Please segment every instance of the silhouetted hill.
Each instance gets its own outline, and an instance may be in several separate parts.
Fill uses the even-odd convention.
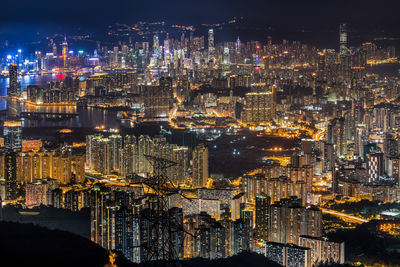
[[[9,266],[103,266],[109,262],[108,252],[96,244],[87,239],[77,235],[57,230],[52,230],[31,224],[24,224],[8,222],[0,222],[0,266]]]
[[[109,266],[109,255],[108,251],[87,239],[77,235],[62,231],[56,230],[52,230],[32,224],[7,222],[0,222],[0,266],[42,266],[40,267],[55,266],[94,266],[98,267]],[[134,264],[122,257],[118,256],[115,264],[119,267],[146,266],[182,266],[201,267],[205,266],[214,267],[240,267],[244,266],[261,267],[278,267],[280,265],[270,261],[262,255],[254,253],[245,252],[226,259],[210,260],[198,258],[190,260],[166,263],[156,262],[152,264]]]
[[[260,254],[247,252],[243,252],[243,253],[229,257],[231,258],[213,260],[201,259],[201,258],[185,261],[183,266],[200,267],[206,266],[209,267],[268,267],[278,267],[282,265],[276,263],[269,260],[264,256]]]

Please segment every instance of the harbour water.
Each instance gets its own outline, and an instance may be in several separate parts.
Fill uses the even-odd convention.
[[[35,112],[58,113],[77,113],[79,116],[65,120],[51,120],[23,119],[23,127],[60,127],[75,128],[88,127],[92,128],[97,126],[104,125],[108,128],[118,128],[119,122],[116,120],[118,112],[101,109],[81,107],[70,107],[61,106],[41,107],[21,106],[21,112]],[[53,82],[61,81],[67,77],[63,74],[48,74],[44,75],[29,75],[21,76],[19,80],[23,89],[30,85],[45,86],[48,82],[55,81]],[[0,96],[7,96],[7,89],[9,85],[9,78],[0,78]],[[7,104],[6,99],[2,98],[0,101],[0,110],[7,110]],[[4,120],[6,116],[2,115],[0,119]]]

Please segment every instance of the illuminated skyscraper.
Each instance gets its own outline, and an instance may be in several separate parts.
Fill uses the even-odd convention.
[[[228,46],[226,45],[224,46],[223,57],[223,63],[226,64],[230,64],[230,50]]]
[[[367,160],[368,178],[368,182],[370,183],[379,182],[380,178],[383,176],[384,172],[384,153],[380,152],[374,152],[376,153],[371,153],[367,155]]]
[[[167,37],[164,41],[164,60],[166,66],[169,63],[170,59],[170,43],[169,38],[167,33]]]
[[[17,153],[12,151],[6,153],[5,160],[5,176],[6,196],[6,200],[13,200],[17,198]]]
[[[340,24],[339,29],[340,47],[340,49],[339,50],[341,55],[346,54],[348,45],[347,34],[347,25],[345,24]]]
[[[160,47],[158,34],[154,34],[153,39],[153,53],[157,55],[158,58],[159,53],[159,49]]]
[[[57,46],[54,42],[53,44],[53,40],[51,40],[52,44],[52,52],[54,56],[57,56],[58,55]]]
[[[208,46],[209,50],[212,49],[214,49],[214,31],[213,29],[209,29],[208,34]]]
[[[236,53],[240,53],[241,49],[241,42],[239,38],[239,35],[238,37],[235,45],[236,51]]]
[[[193,168],[192,186],[197,187],[199,186],[202,187],[206,186],[208,179],[209,175],[208,162],[208,148],[202,144],[198,146],[193,150],[192,158]]]
[[[68,67],[67,66],[67,62],[68,50],[68,44],[66,39],[66,35],[62,44],[62,52],[63,58],[64,68]]]
[[[116,65],[117,67],[119,62],[118,58],[119,50],[118,46],[115,46],[113,49],[113,60],[112,65],[116,67]]]
[[[114,170],[119,170],[120,164],[120,157],[119,159],[121,148],[122,150],[122,137],[123,136],[114,134],[109,137],[111,144],[110,150],[111,162],[111,168]]]
[[[255,225],[255,238],[259,240],[265,240],[267,239],[268,229],[268,225],[269,213],[271,198],[267,196],[264,194],[256,196],[256,200]]]
[[[16,64],[12,63],[11,62],[9,69],[9,86],[7,94],[10,97],[19,97],[21,93],[19,81],[18,83],[18,67]]]
[[[267,242],[266,247],[266,252],[265,256],[270,260],[278,263],[283,266],[315,266],[311,264],[311,249],[307,247],[303,247],[292,244],[284,244],[273,242]]]
[[[208,34],[208,50],[209,60],[211,60],[214,56],[215,47],[214,44],[214,31],[213,29],[209,29]]]
[[[296,197],[291,197],[287,199],[281,199],[281,201],[277,202],[270,206],[268,235],[268,239],[270,242],[289,243],[298,245],[300,236],[303,235],[318,237],[322,236],[322,211],[316,208],[305,208],[301,203],[302,201]]]
[[[21,67],[22,67],[23,63],[22,50],[20,49],[18,49],[18,66]]]
[[[22,148],[22,122],[20,121],[5,121],[4,124],[3,132],[5,148],[8,151],[20,151]]]

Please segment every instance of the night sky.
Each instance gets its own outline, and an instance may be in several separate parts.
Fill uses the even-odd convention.
[[[63,0],[56,1],[52,0],[39,0],[35,1],[29,0],[2,0],[2,10],[0,18],[0,23],[2,27],[12,24],[44,24],[48,23],[65,24],[75,24],[93,26],[97,24],[104,24],[118,21],[123,22],[134,22],[138,20],[154,20],[162,18],[168,21],[192,24],[210,22],[218,22],[233,16],[242,16],[251,17],[258,22],[288,25],[295,24],[311,25],[315,23],[326,25],[343,21],[350,21],[355,23],[376,24],[399,26],[400,18],[398,14],[400,3],[395,0],[335,0],[316,1],[312,0],[282,0],[278,1],[262,0],[177,0],[170,1],[166,0]]]
[[[2,10],[0,18],[0,35],[23,33],[20,31],[46,31],[51,30],[60,32],[78,29],[98,29],[116,22],[132,24],[140,20],[151,21],[165,20],[166,22],[193,25],[204,23],[215,23],[224,21],[235,16],[244,16],[251,25],[272,26],[281,30],[305,28],[309,30],[323,31],[337,29],[337,25],[342,22],[347,22],[354,28],[377,31],[382,29],[396,33],[400,32],[400,18],[398,14],[400,9],[400,1],[392,0],[318,0],[275,0],[200,0],[140,0],[46,0],[1,0]]]

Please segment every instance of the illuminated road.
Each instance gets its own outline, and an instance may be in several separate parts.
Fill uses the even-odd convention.
[[[324,136],[326,132],[326,130],[321,129],[320,128],[316,134],[315,133],[315,138],[313,138],[317,141],[321,140]]]
[[[369,220],[364,219],[354,216],[350,215],[340,212],[332,210],[328,210],[328,209],[321,208],[322,212],[328,214],[329,214],[345,219],[355,221],[359,223],[362,223],[369,222]]]

